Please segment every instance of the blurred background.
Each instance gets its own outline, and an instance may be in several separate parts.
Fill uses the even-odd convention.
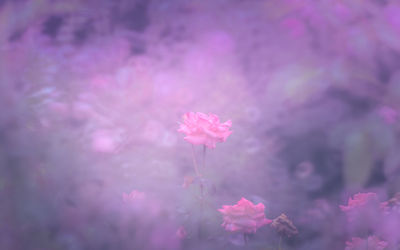
[[[375,232],[358,233],[350,228],[338,205],[347,204],[348,197],[358,192],[375,192],[381,202],[389,199],[400,190],[399,118],[400,98],[400,2],[392,0],[134,0],[2,0],[0,7],[0,249],[65,250],[97,249],[102,250],[133,249],[277,249],[280,237],[271,227],[263,227],[250,237],[248,245],[237,235],[224,231],[221,214],[216,210],[223,205],[233,205],[242,197],[264,204],[266,217],[272,219],[285,212],[299,230],[298,236],[281,238],[281,249],[322,250],[344,249],[346,241],[354,237],[363,237]],[[199,191],[196,185],[183,185],[184,179],[194,175],[191,146],[177,131],[183,114],[190,111],[218,114],[222,122],[231,119],[233,132],[225,142],[206,152],[205,166],[202,171],[207,178],[207,208],[200,211],[197,196]],[[146,195],[139,208],[123,202],[123,193],[129,194],[134,189]],[[194,147],[198,161],[202,163],[202,147]],[[202,225],[202,234],[198,232],[199,220]]]

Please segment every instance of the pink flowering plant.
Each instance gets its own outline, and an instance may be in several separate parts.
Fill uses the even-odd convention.
[[[232,124],[233,123],[229,120],[221,124],[217,115],[210,113],[207,115],[203,113],[199,112],[188,112],[183,115],[183,123],[181,123],[178,132],[184,133],[186,135],[184,138],[186,141],[192,144],[192,157],[195,173],[198,180],[200,184],[201,192],[201,198],[203,198],[204,186],[205,180],[199,168],[196,157],[195,150],[193,145],[203,145],[203,168],[205,168],[205,164],[206,148],[215,148],[217,142],[225,142],[227,137],[233,132],[229,130]],[[195,179],[189,176],[185,178],[183,186],[185,187],[191,184]]]
[[[245,249],[314,250],[374,249],[400,250],[400,194],[400,151],[400,0],[345,0],[171,1],[122,0],[112,1],[25,1],[0,1],[0,136],[0,250],[86,249],[185,250],[236,250]],[[201,107],[198,112],[189,107]]]
[[[184,139],[192,145],[192,158],[196,177],[185,176],[183,186],[185,189],[193,183],[199,183],[200,189],[200,201],[201,215],[205,204],[209,204],[204,194],[204,185],[207,180],[198,165],[194,145],[203,145],[203,170],[204,168],[206,148],[215,148],[217,143],[225,142],[232,132],[231,130],[232,122],[229,120],[221,124],[218,116],[210,113],[207,115],[200,112],[189,112],[183,115],[183,123],[180,124],[178,131],[185,134]],[[265,217],[265,207],[263,203],[255,204],[243,197],[235,204],[233,205],[224,205],[218,210],[222,216],[222,227],[228,232],[236,234],[242,234],[246,245],[248,241],[249,235],[256,233],[258,229],[273,222]],[[287,219],[286,214],[282,221],[282,215],[275,220],[274,228],[280,232],[284,232],[289,236],[297,234],[297,230],[291,221]],[[200,216],[199,227],[199,233],[201,230],[201,226],[204,217]],[[288,231],[287,225],[290,225],[290,230]]]
[[[203,171],[205,167],[206,148],[215,148],[217,142],[225,142],[228,137],[232,132],[230,128],[233,123],[229,120],[221,124],[217,115],[210,113],[207,115],[200,112],[188,112],[183,115],[183,123],[180,123],[178,131],[185,134],[184,139],[191,144],[193,166],[195,173],[195,177],[189,176],[185,176],[182,187],[187,188],[194,183],[198,184],[200,191],[199,202],[200,212],[198,226],[199,236],[201,235],[203,220],[204,209],[205,205],[210,203],[206,199],[205,194],[208,193],[207,186],[210,182],[204,175]],[[202,169],[200,169],[196,155],[194,145],[203,145],[203,150]]]
[[[186,242],[197,234],[198,240],[202,241],[213,237],[206,227],[213,223],[212,218],[218,218],[218,224],[225,230],[220,233],[227,239],[233,237],[242,238],[242,244],[248,246],[256,244],[252,239],[267,232],[279,236],[278,249],[282,250],[282,238],[286,237],[293,241],[301,233],[287,215],[282,213],[274,219],[267,218],[265,211],[265,206],[262,202],[256,203],[243,197],[234,204],[225,204],[221,207],[217,207],[218,201],[214,200],[208,185],[213,178],[205,170],[205,158],[207,148],[215,150],[217,143],[226,142],[232,132],[231,128],[232,124],[231,120],[221,123],[217,115],[211,113],[207,115],[199,112],[189,112],[183,115],[183,121],[179,126],[178,132],[185,134],[184,141],[191,143],[191,158],[193,162],[194,176],[184,176],[182,188],[188,191],[191,186],[196,187],[193,193],[186,192],[192,197],[193,207],[187,209],[190,215],[185,218],[175,217],[180,222],[174,225],[174,238],[180,242]],[[398,211],[400,202],[398,196],[384,202],[380,202],[377,194],[372,192],[359,192],[348,198],[347,204],[339,205],[340,210],[346,215],[349,235],[352,237],[344,239],[341,244],[347,250],[367,249],[384,250],[399,243],[399,237],[391,233],[397,231],[398,223],[393,223],[393,219],[400,218]],[[161,209],[160,204],[149,199],[146,193],[134,189],[129,193],[123,193],[122,199],[136,214],[149,213],[155,216],[159,216]],[[201,165],[198,162],[195,146],[202,146],[203,151]],[[214,213],[219,217],[210,217]]]

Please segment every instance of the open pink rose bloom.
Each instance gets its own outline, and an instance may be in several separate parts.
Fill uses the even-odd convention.
[[[217,115],[209,113],[208,115],[200,112],[188,112],[183,115],[183,123],[180,124],[178,131],[187,135],[183,138],[187,141],[195,145],[204,145],[210,148],[215,148],[217,142],[224,142],[227,138],[227,137],[233,132],[229,130],[232,124],[230,120],[220,124],[219,118]]]
[[[266,218],[264,212],[265,206],[261,203],[255,205],[251,202],[244,198],[242,198],[237,204],[232,206],[226,205],[222,206],[224,208],[217,210],[223,214],[223,219],[224,221],[222,225],[228,231],[234,232],[249,233],[255,233],[257,229],[263,226],[272,222],[272,221]]]

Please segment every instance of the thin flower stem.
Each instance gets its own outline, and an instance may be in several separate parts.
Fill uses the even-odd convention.
[[[206,147],[207,146],[203,145],[203,168],[204,170],[206,163],[205,165],[206,153]]]
[[[196,162],[195,152],[193,144],[192,145],[192,155],[194,167],[196,175],[199,177],[201,176],[199,171],[198,169],[197,160]]]
[[[195,172],[197,176],[199,179],[200,193],[200,197],[202,201],[204,197],[204,188],[203,181],[202,181],[200,172],[198,168],[198,165],[196,160],[195,151],[193,144],[192,145],[192,155],[193,161]]]
[[[198,178],[199,178],[200,194],[200,213],[198,225],[198,236],[199,240],[202,240],[203,236],[203,232],[202,227],[203,227],[202,223],[203,219],[204,201],[204,188],[203,183],[196,159],[194,146],[192,143],[192,155],[195,172]],[[203,157],[205,156],[205,152],[203,150]]]
[[[279,239],[278,250],[281,250],[281,246],[282,236],[280,236]]]

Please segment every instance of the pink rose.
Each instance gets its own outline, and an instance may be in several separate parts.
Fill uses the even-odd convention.
[[[368,239],[362,239],[357,237],[353,237],[351,241],[347,241],[345,250],[362,250],[366,249],[375,250],[382,250],[387,249],[388,243],[384,241],[381,241],[378,237],[374,236],[369,236]]]
[[[224,208],[217,210],[223,214],[223,219],[224,221],[222,225],[228,231],[234,232],[251,233],[255,233],[257,229],[267,224],[271,223],[271,221],[265,217],[264,211],[265,207],[262,203],[255,205],[251,202],[243,198],[236,204],[232,206],[225,205],[222,207]]]
[[[184,122],[180,125],[179,132],[186,134],[185,140],[195,145],[203,144],[210,148],[215,148],[217,142],[224,142],[227,138],[227,137],[233,132],[229,130],[232,124],[230,120],[223,123],[220,123],[218,116],[214,114],[209,113],[209,116],[203,113],[197,112],[189,112],[183,115]]]

